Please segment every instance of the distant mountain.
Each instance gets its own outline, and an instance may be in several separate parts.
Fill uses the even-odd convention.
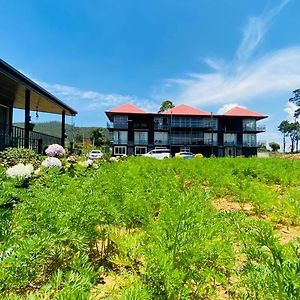
[[[89,139],[92,135],[92,131],[99,128],[103,130],[107,136],[109,136],[109,132],[106,128],[98,127],[77,127],[70,124],[66,124],[66,130],[67,140],[69,141],[82,142],[84,138],[85,139]],[[61,135],[61,122],[56,121],[52,121],[50,122],[36,123],[34,127],[33,131],[42,133],[58,137],[62,136]],[[24,123],[16,123],[13,125],[24,128]]]

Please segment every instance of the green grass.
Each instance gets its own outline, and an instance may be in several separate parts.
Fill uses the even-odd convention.
[[[0,208],[0,299],[186,299],[230,299],[269,299],[300,299],[300,269],[298,231],[300,223],[300,164],[297,160],[268,159],[218,158],[187,160],[172,159],[161,161],[137,157],[114,163],[101,163],[98,168],[76,170],[71,173],[51,170],[33,178],[27,188],[5,177],[4,168],[0,173],[0,205],[15,199],[15,206]]]

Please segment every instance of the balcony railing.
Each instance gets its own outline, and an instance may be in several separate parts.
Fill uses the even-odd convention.
[[[169,130],[169,128],[170,128],[168,124],[160,124],[154,123],[154,129],[159,130]]]
[[[114,139],[113,142],[113,144],[117,144],[115,145],[122,144],[127,144],[128,142],[128,140],[126,139]]]
[[[135,139],[134,142],[134,144],[139,145],[148,145],[148,139]]]
[[[23,148],[25,145],[25,129],[17,126],[12,126],[10,131],[8,126],[3,126],[3,124],[0,128],[0,150],[8,147],[12,147]],[[41,133],[33,131],[29,131],[29,148],[37,152],[38,153],[42,153],[47,146],[51,144],[61,144],[61,138]]]
[[[244,124],[243,129],[243,131],[249,132],[253,131],[254,132],[262,132],[266,131],[266,127],[265,125],[249,126],[245,126]]]
[[[243,147],[258,147],[258,144],[255,142],[248,142],[244,141],[243,143]]]
[[[206,145],[210,145],[217,146],[218,144],[219,143],[215,140],[212,141],[211,139],[204,139],[203,144]]]
[[[223,145],[226,146],[237,146],[237,142],[235,141],[224,141]]]
[[[169,144],[169,140],[165,139],[166,140],[156,140],[154,141],[154,145],[168,145]]]

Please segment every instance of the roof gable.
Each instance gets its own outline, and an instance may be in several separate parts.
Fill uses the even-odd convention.
[[[132,113],[130,114],[138,113],[136,114],[142,113],[146,113],[145,111],[137,107],[136,106],[129,103],[126,103],[122,105],[112,109],[106,112],[111,113]]]
[[[175,107],[161,113],[161,114],[170,115],[196,115],[201,116],[206,115],[210,115],[210,113],[192,107],[184,104],[180,104],[182,105],[175,106]]]
[[[264,117],[263,115],[257,112],[251,111],[247,109],[237,106],[229,110],[224,113],[223,114],[223,115],[228,116],[232,116],[249,117]]]

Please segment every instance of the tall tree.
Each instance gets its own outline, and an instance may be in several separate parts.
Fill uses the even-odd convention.
[[[285,121],[282,121],[278,127],[278,129],[283,135],[283,152],[285,152],[286,148],[286,137],[288,136],[289,132],[289,124],[290,124],[287,120],[283,120]]]
[[[168,100],[164,100],[162,103],[158,112],[159,113],[163,112],[174,107],[175,107],[175,106],[172,101],[167,99]]]
[[[298,107],[295,112],[294,115],[297,119],[300,114],[300,89],[297,89],[293,91],[294,96],[288,100],[293,103]]]
[[[105,134],[105,133],[102,129],[98,128],[93,130],[91,136],[91,140],[95,146],[109,145],[109,139]]]

